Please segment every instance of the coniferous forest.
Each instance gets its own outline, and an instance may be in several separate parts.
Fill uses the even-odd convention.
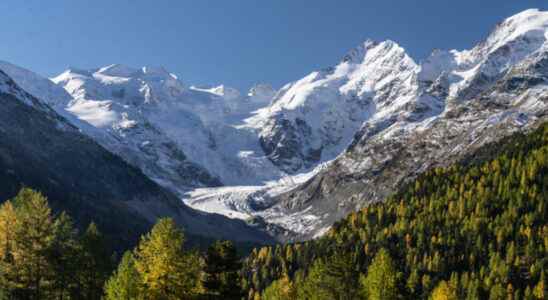
[[[373,204],[339,222],[322,238],[299,244],[274,246],[255,249],[247,259],[243,273],[244,286],[249,292],[248,299],[523,299],[546,299],[548,231],[546,202],[548,198],[548,123],[528,135],[516,134],[494,145],[488,145],[458,164],[445,168],[437,168],[427,172],[408,184],[384,203]]]
[[[336,223],[324,237],[307,242],[256,248],[246,257],[239,256],[236,248],[230,241],[219,241],[202,250],[185,247],[185,234],[171,219],[162,219],[146,234],[134,248],[122,253],[113,252],[97,226],[91,223],[85,231],[79,233],[68,215],[53,213],[45,197],[37,191],[24,187],[14,199],[3,202],[0,208],[0,299],[288,299],[546,299],[548,232],[546,201],[548,197],[548,123],[528,134],[516,134],[493,145],[487,146],[455,165],[430,170],[411,181],[383,203],[374,203]]]

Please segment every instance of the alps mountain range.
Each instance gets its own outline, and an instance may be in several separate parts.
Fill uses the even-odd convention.
[[[548,119],[548,12],[531,9],[510,17],[498,24],[486,39],[469,50],[437,50],[419,63],[394,41],[366,41],[352,50],[332,67],[313,72],[276,90],[268,84],[258,84],[245,93],[226,86],[209,87],[188,85],[164,68],[148,67],[138,68],[116,65],[87,70],[71,68],[53,78],[46,78],[7,62],[0,62],[1,125],[0,134],[26,150],[20,157],[15,151],[0,150],[0,166],[12,171],[4,176],[14,183],[46,185],[45,180],[30,176],[30,169],[19,166],[29,161],[51,182],[82,187],[89,193],[87,201],[100,194],[104,206],[77,206],[101,214],[103,210],[121,209],[127,212],[126,218],[139,217],[150,221],[162,215],[176,215],[181,224],[193,233],[214,237],[237,237],[243,241],[288,241],[308,239],[322,234],[337,220],[371,202],[381,201],[400,186],[427,169],[463,160],[481,146],[518,131],[528,131]],[[49,168],[69,174],[55,179]],[[83,163],[77,168],[70,168],[71,161]],[[28,140],[14,139],[15,134],[23,134]]]

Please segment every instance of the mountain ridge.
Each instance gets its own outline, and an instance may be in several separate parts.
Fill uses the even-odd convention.
[[[262,242],[271,240],[260,228],[250,226],[239,220],[232,220],[223,216],[196,211],[186,206],[173,194],[160,186],[142,173],[140,169],[129,164],[118,156],[108,151],[65,119],[44,103],[20,88],[9,76],[0,70],[0,165],[0,199],[6,200],[14,196],[22,186],[28,186],[39,190],[48,196],[53,207],[57,211],[66,210],[83,228],[91,221],[96,222],[108,236],[114,239],[116,246],[131,245],[160,217],[170,216],[191,235],[199,235],[211,238],[229,238],[241,241]]]
[[[24,88],[35,92],[76,127],[174,193],[183,201],[196,209],[223,214],[231,218],[250,219],[275,226],[273,235],[282,240],[305,239],[321,234],[335,221],[351,211],[367,204],[363,199],[381,201],[405,178],[410,178],[444,161],[452,161],[485,143],[499,139],[515,131],[530,130],[545,119],[548,70],[548,13],[533,9],[522,12],[504,20],[481,42],[468,50],[435,50],[429,57],[418,63],[396,42],[367,40],[351,50],[332,67],[312,72],[301,79],[290,82],[277,91],[266,85],[258,85],[244,93],[224,85],[210,87],[188,86],[164,68],[149,67],[137,68],[115,65],[87,70],[72,68],[53,78],[54,85],[49,88],[44,80],[37,87],[31,83],[40,79],[1,64]],[[279,236],[281,226],[288,236]]]

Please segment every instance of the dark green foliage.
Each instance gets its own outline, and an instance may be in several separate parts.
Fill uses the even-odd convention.
[[[375,256],[371,264],[367,270],[367,276],[361,276],[360,280],[361,292],[361,296],[366,299],[374,300],[393,299],[398,299],[398,273],[393,261],[388,252],[384,249],[380,249]]]
[[[299,298],[308,299],[325,299],[350,300],[358,297],[359,291],[359,278],[360,274],[357,269],[357,266],[349,253],[342,252],[342,254],[335,254],[326,259],[320,258],[315,261],[308,274],[303,280],[296,282]]]
[[[81,240],[82,249],[80,259],[79,257],[81,271],[80,276],[81,276],[80,281],[82,284],[82,288],[85,292],[83,299],[99,299],[103,293],[103,286],[113,268],[109,253],[107,251],[107,246],[102,235],[98,230],[95,224],[91,223],[82,237]]]
[[[205,263],[203,286],[208,294],[211,296],[222,296],[222,299],[240,299],[243,295],[242,289],[240,285],[240,280],[238,272],[240,271],[241,267],[240,259],[233,243],[229,241],[218,241],[209,247],[204,257]]]
[[[8,299],[97,299],[101,297],[104,280],[110,272],[108,258],[104,253],[105,246],[101,241],[99,232],[95,226],[90,226],[90,230],[80,239],[69,217],[63,213],[57,216],[53,215],[46,199],[43,195],[30,189],[26,188],[21,190],[13,200],[6,202],[0,206],[0,288],[2,297]]]
[[[460,299],[522,297],[541,300],[545,294],[547,263],[548,233],[546,201],[548,197],[548,123],[531,133],[515,135],[493,145],[486,146],[473,158],[467,158],[463,163],[444,168],[435,168],[421,175],[383,203],[373,204],[335,224],[327,235],[317,240],[298,244],[262,248],[254,250],[245,263],[243,280],[246,288],[255,292],[264,290],[273,280],[287,276],[299,286],[299,279],[308,276],[323,277],[331,271],[321,266],[327,258],[335,256],[351,256],[356,263],[356,269],[365,277],[374,257],[383,248],[389,252],[398,274],[396,282],[398,296],[411,299],[430,297],[434,289],[444,279]],[[322,294],[321,289],[317,289],[316,296]]]
[[[135,266],[135,259],[131,251],[124,252],[124,254],[118,268],[105,285],[105,300],[134,300],[139,299],[139,284],[141,280]]]

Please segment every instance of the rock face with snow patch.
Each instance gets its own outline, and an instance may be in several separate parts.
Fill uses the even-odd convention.
[[[391,41],[380,42],[366,41],[363,45],[353,50],[335,67],[315,72],[298,81],[288,84],[279,91],[272,104],[255,117],[257,126],[262,128],[260,136],[262,146],[265,152],[274,163],[290,174],[316,166],[319,162],[331,160],[344,151],[361,125],[367,121],[379,130],[388,126],[400,118],[419,118],[438,113],[443,108],[436,98],[420,94],[419,82],[415,79],[419,67],[405,52],[400,46]]]
[[[302,238],[309,238],[351,211],[375,201],[381,201],[404,183],[429,168],[447,165],[460,159],[486,144],[495,141],[516,131],[528,130],[548,119],[548,12],[529,10],[512,17],[499,24],[488,38],[471,50],[443,52],[437,51],[418,68],[413,70],[414,98],[407,102],[389,122],[378,124],[375,119],[367,120],[356,134],[349,148],[324,170],[300,187],[281,196],[279,206],[289,214],[306,210],[320,218]],[[403,87],[392,86],[389,91],[398,91]],[[423,105],[419,103],[436,103],[435,106]],[[430,109],[431,107],[443,107],[443,109]],[[426,102],[421,99],[431,99]]]

